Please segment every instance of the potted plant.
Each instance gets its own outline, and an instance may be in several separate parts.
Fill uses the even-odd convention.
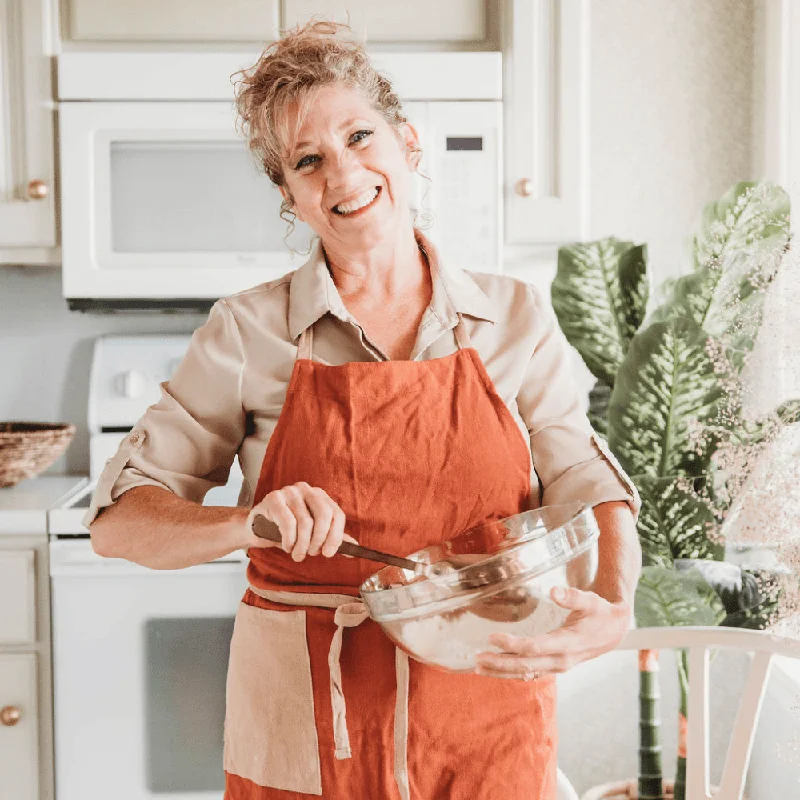
[[[589,418],[640,491],[642,505],[638,526],[643,555],[643,570],[635,598],[636,625],[739,625],[764,629],[772,618],[780,598],[770,570],[752,570],[724,562],[726,545],[719,533],[731,500],[731,487],[739,476],[730,475],[716,456],[725,446],[765,442],[776,418],[783,426],[800,420],[800,400],[784,404],[766,419],[746,420],[742,415],[740,377],[761,325],[764,294],[777,272],[789,242],[789,200],[783,189],[767,183],[739,183],[717,202],[707,205],[694,244],[694,270],[661,288],[662,302],[648,315],[649,285],[646,247],[612,238],[561,247],[551,298],[560,326],[598,381],[590,393]],[[658,653],[640,652],[641,741],[638,779],[595,788],[585,798],[635,797],[650,800],[672,797],[673,787],[663,782],[657,685]],[[685,797],[685,737],[688,663],[684,652],[677,659],[681,691],[678,756],[673,796],[678,800]]]

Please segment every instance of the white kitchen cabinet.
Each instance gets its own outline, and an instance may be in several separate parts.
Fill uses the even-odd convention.
[[[458,42],[481,41],[487,38],[487,18],[491,2],[486,0],[438,0],[434,4],[427,0],[405,0],[401,3],[385,0],[284,0],[284,26],[289,27],[304,23],[314,14],[321,14],[338,22],[346,22],[349,14],[349,24],[355,34],[371,43],[409,41]]]
[[[436,4],[423,0],[406,0],[400,4],[392,0],[241,0],[172,0],[168,4],[157,0],[61,0],[61,27],[63,41],[77,44],[99,42],[136,43],[143,42],[184,42],[188,43],[265,42],[277,39],[280,29],[287,29],[306,22],[315,14],[349,24],[357,37],[366,36],[369,43],[454,43],[485,48],[497,29],[493,22],[500,0],[437,0]]]
[[[0,797],[16,800],[39,800],[38,708],[36,656],[32,654],[17,654],[13,655],[0,655]]]
[[[586,234],[588,201],[589,88],[589,0],[508,0],[507,15],[504,25],[504,92],[506,125],[505,186],[506,243],[511,249],[546,245],[550,247],[581,238]]]
[[[171,0],[165,3],[161,0],[65,0],[62,4],[62,34],[64,39],[79,42],[105,41],[128,42],[148,41],[163,42],[225,42],[273,40],[277,37],[279,9],[279,0]]]
[[[0,620],[0,645],[34,645],[36,632],[35,619],[35,608],[34,549],[16,551],[0,551],[0,606],[3,610]]]
[[[49,0],[0,0],[0,263],[57,263],[54,170],[54,109],[51,75],[51,33],[50,22],[51,5]]]
[[[19,489],[0,489],[0,798],[11,800],[53,800],[52,680],[50,662],[50,616],[48,550],[46,532],[14,533],[15,529],[7,525],[9,517],[16,514],[23,522],[25,516],[45,518],[45,512],[8,510],[3,499]]]

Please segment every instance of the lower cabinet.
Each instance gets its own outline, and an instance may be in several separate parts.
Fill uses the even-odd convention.
[[[0,654],[0,797],[16,800],[39,800],[38,710],[37,705],[37,658],[35,654]]]

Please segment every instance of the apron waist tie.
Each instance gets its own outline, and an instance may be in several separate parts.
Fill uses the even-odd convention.
[[[356,627],[369,618],[367,608],[360,598],[342,594],[312,593],[261,589],[250,584],[249,588],[253,593],[266,600],[283,605],[319,607],[335,609],[334,621],[337,626],[329,649],[328,660],[330,675],[330,689],[333,718],[335,757],[340,760],[352,757],[346,720],[346,702],[343,694],[340,659],[344,628]],[[394,772],[401,800],[410,800],[407,759],[409,678],[409,666],[407,653],[396,647],[396,699],[394,729],[394,743],[395,747]]]

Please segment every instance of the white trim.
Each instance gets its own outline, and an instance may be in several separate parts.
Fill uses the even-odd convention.
[[[239,70],[251,67],[258,57],[258,52],[235,51],[212,53],[182,52],[67,52],[58,56],[58,96],[61,101],[96,100],[181,100],[185,101],[232,100],[235,92],[230,76]],[[370,57],[375,67],[390,78],[398,95],[405,100],[502,100],[502,52],[371,52]]]
[[[795,0],[764,0],[763,6],[757,8],[757,30],[760,39],[756,42],[756,95],[764,101],[755,108],[756,142],[754,149],[753,171],[756,176],[770,180],[782,186],[789,192],[792,205],[792,228],[796,233],[800,228],[800,214],[796,213],[800,206],[800,146],[797,142],[800,131],[800,52],[800,10]]]

